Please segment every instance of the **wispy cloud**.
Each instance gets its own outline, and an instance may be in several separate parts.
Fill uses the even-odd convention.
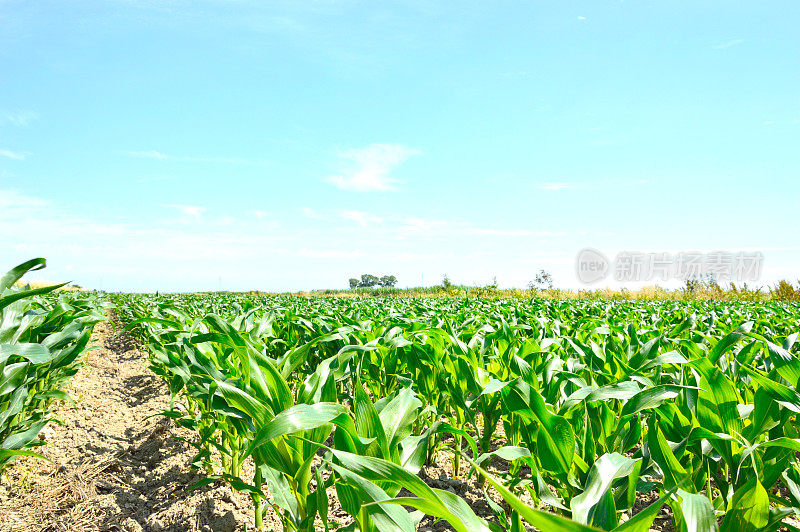
[[[29,154],[25,152],[16,152],[4,149],[0,149],[0,157],[4,157],[16,160],[25,160]]]
[[[0,219],[8,215],[16,216],[20,210],[29,211],[48,206],[50,202],[44,199],[22,193],[14,189],[8,189],[6,190],[0,190],[0,213]]]
[[[163,160],[168,159],[167,155],[161,152],[154,150],[146,150],[142,151],[124,151],[123,153],[132,157],[141,158]]]
[[[628,140],[618,139],[600,139],[587,143],[587,146],[594,147],[604,147],[617,146],[622,145],[628,143]]]
[[[247,159],[231,157],[181,156],[170,155],[166,153],[156,150],[128,150],[120,152],[131,157],[147,159],[176,161],[180,162],[203,163],[232,164],[265,166],[270,162],[257,159]]]
[[[0,122],[6,122],[19,127],[27,127],[34,121],[38,119],[40,115],[37,112],[28,110],[23,110],[19,111],[12,111],[0,112]]]
[[[357,223],[362,227],[368,227],[368,226],[382,223],[383,219],[365,212],[353,210],[345,210],[340,213],[340,216],[345,219],[353,221]]]
[[[372,144],[366,148],[346,150],[339,155],[347,168],[341,174],[329,177],[325,180],[343,190],[366,191],[381,191],[392,190],[398,181],[390,175],[395,168],[413,156],[419,154],[417,150],[402,145],[390,144]]]
[[[164,181],[168,179],[168,177],[166,176],[153,176],[149,177],[143,177],[136,180],[136,182],[142,184],[158,182]]]
[[[713,49],[717,50],[721,50],[729,48],[746,42],[742,39],[734,39],[732,40],[726,41],[712,46]]]
[[[303,248],[298,251],[297,255],[304,258],[319,259],[351,259],[361,257],[363,253],[359,250],[338,250],[311,249]]]
[[[322,215],[310,207],[304,206],[302,208],[301,206],[301,211],[304,216],[308,218],[315,219],[322,219],[323,217]]]
[[[425,219],[416,217],[411,217],[405,219],[398,229],[401,234],[414,233],[421,233],[430,236],[448,230],[452,229],[454,223],[442,220]]]
[[[508,237],[536,237],[559,236],[555,233],[550,231],[542,231],[520,230],[515,229],[511,230],[484,228],[477,228],[471,230],[472,233],[485,236]]]
[[[502,73],[502,77],[508,79],[525,79],[530,77],[531,73],[527,70],[513,70],[515,71],[510,71]]]
[[[264,166],[270,163],[267,161],[256,159],[249,159],[230,157],[198,157],[186,156],[184,157],[169,157],[173,160],[188,162],[206,163],[231,164]]]
[[[592,183],[572,182],[547,182],[539,184],[535,188],[545,191],[589,190],[596,190],[601,188],[614,187],[622,187],[643,185],[647,183],[647,179],[636,179],[632,180],[616,179],[608,179]]]
[[[584,16],[578,16],[577,19],[580,20],[586,20],[588,19]]]
[[[207,210],[206,207],[190,205],[178,204],[166,204],[162,206],[173,209],[175,209],[183,215],[188,217],[197,218],[201,217],[205,212]]]
[[[269,213],[265,211],[261,210],[250,210],[252,211],[247,211],[246,215],[247,214],[256,218],[260,220],[268,217]]]
[[[537,185],[537,188],[541,190],[550,191],[575,190],[585,188],[585,185],[580,183],[570,182],[548,182]]]

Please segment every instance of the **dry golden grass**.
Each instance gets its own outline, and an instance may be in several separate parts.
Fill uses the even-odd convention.
[[[701,300],[736,301],[768,301],[778,299],[773,292],[764,290],[721,288],[717,286],[701,286],[691,290],[681,289],[670,290],[659,286],[645,286],[637,290],[620,289],[616,290],[609,287],[587,290],[546,289],[533,291],[526,289],[500,289],[480,287],[457,287],[450,288],[434,287],[422,289],[399,289],[388,291],[372,290],[296,292],[292,294],[303,297],[328,297],[341,298],[389,296],[394,297],[423,298],[437,298],[441,297],[495,299],[527,299],[532,297],[544,299],[573,300],[597,299],[602,300],[690,301]]]
[[[119,461],[119,454],[108,453],[95,461],[88,461],[63,474],[58,470],[37,459],[21,458],[9,473],[11,480],[17,491],[16,496],[9,498],[8,503],[4,509],[4,522],[0,528],[1,532],[22,530],[41,531],[78,531],[95,529],[104,516],[103,510],[97,507],[95,498],[97,494],[95,484],[109,469],[113,469]]]
[[[20,287],[24,287],[28,286],[33,289],[44,288],[50,286],[61,284],[61,282],[36,282],[18,281],[14,286]],[[83,291],[83,288],[68,285],[56,289],[56,291]]]

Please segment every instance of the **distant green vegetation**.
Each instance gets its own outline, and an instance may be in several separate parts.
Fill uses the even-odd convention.
[[[375,284],[362,286],[358,280],[351,279],[351,289],[341,289],[313,290],[308,295],[331,296],[341,295],[381,297],[390,296],[413,297],[452,297],[506,299],[524,299],[528,298],[596,300],[648,300],[699,301],[703,300],[728,301],[800,301],[800,280],[795,284],[784,279],[774,286],[752,286],[730,284],[723,286],[710,279],[696,280],[692,279],[685,281],[683,287],[676,289],[667,289],[656,286],[649,286],[635,290],[602,288],[574,290],[554,288],[552,277],[542,269],[526,289],[515,288],[503,289],[498,288],[496,281],[483,286],[473,285],[453,284],[446,275],[440,284],[426,287],[397,288],[392,285],[387,287]],[[353,281],[357,282],[355,287]]]

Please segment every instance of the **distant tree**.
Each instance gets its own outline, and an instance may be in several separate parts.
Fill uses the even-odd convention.
[[[449,278],[447,274],[444,274],[443,278],[442,279],[441,287],[446,290],[447,290],[451,289],[453,285]]]
[[[550,289],[553,287],[553,283],[551,274],[545,270],[541,269],[535,276],[534,280],[528,283],[529,289],[534,290]]]
[[[692,276],[684,279],[684,291],[689,292],[695,292],[703,290],[713,290],[718,287],[716,277],[711,273]]]
[[[384,287],[394,287],[397,282],[397,278],[393,275],[384,275],[379,280],[379,286]]]
[[[781,280],[777,286],[773,289],[771,291],[773,298],[780,301],[793,301],[800,300],[800,282],[798,282],[798,289],[795,289],[791,283],[785,280]]]
[[[360,283],[359,283],[358,287],[365,288],[373,288],[379,283],[380,279],[376,276],[369,274],[362,274]]]
[[[393,275],[385,275],[380,277],[370,274],[362,274],[360,279],[352,278],[349,279],[349,285],[351,289],[360,288],[373,288],[377,286],[384,287],[394,287],[397,282],[397,278]]]

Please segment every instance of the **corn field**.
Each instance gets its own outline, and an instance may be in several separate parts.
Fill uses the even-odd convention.
[[[796,303],[766,302],[357,298],[312,298],[226,294],[188,295],[107,295],[56,291],[59,285],[33,289],[18,285],[24,273],[45,267],[43,258],[22,263],[0,279],[0,471],[20,456],[38,456],[39,432],[52,420],[52,404],[71,400],[63,388],[81,367],[94,324],[106,319],[105,307],[111,306],[148,353],[151,370],[168,385],[170,408],[160,414],[191,433],[195,457],[187,467],[203,472],[202,480],[186,490],[222,481],[252,498],[255,526],[262,529],[268,511],[277,514],[285,530],[409,531],[437,519],[457,531],[550,530],[648,531],[657,517],[670,519],[674,530],[798,530],[794,517],[800,512],[800,436],[797,432],[800,308]],[[480,485],[489,511],[476,514],[475,505],[453,492],[430,485],[421,473],[433,460],[448,461],[453,475]],[[335,502],[350,518],[345,524],[328,515]]]
[[[800,436],[797,432],[800,307],[795,303],[414,299],[307,298],[220,294],[212,295],[114,295],[117,313],[148,350],[152,369],[170,386],[172,407],[161,414],[193,432],[196,456],[191,465],[206,473],[200,485],[223,481],[253,497],[256,526],[261,528],[265,512],[277,512],[286,531],[332,530],[328,513],[333,496],[352,520],[340,530],[413,531],[424,517],[445,521],[455,530],[634,531],[647,531],[663,508],[670,515],[675,530],[797,530],[790,518],[800,511]],[[434,457],[447,456],[455,476],[475,478],[484,488],[493,515],[483,518],[459,495],[428,486],[417,473]],[[488,473],[489,465],[499,461],[508,467]]]

